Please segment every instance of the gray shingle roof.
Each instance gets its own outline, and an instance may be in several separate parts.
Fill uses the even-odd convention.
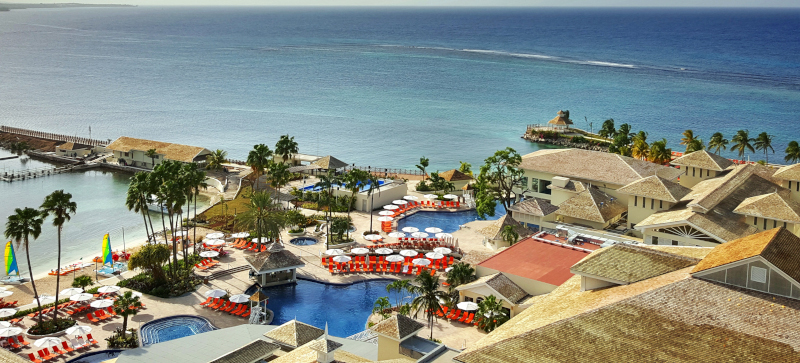
[[[557,212],[558,214],[575,218],[594,222],[605,223],[627,211],[627,206],[595,187],[590,187],[585,191],[580,193],[561,203]]]
[[[682,198],[691,192],[691,189],[685,187],[679,184],[654,175],[628,184],[618,189],[618,192],[633,195],[676,203]]]
[[[470,283],[459,286],[457,290],[467,289],[484,284],[489,286],[500,294],[507,300],[515,304],[527,298],[528,294],[521,288],[502,273],[494,274],[482,277]]]
[[[722,171],[734,164],[729,160],[721,156],[711,153],[706,150],[699,150],[701,151],[696,151],[675,159],[671,161],[671,164],[676,165],[696,167],[709,170]]]
[[[780,168],[775,172],[773,176],[778,179],[796,181],[800,181],[800,164],[794,164],[792,165],[788,165]]]
[[[401,340],[415,333],[424,327],[423,324],[403,315],[395,315],[371,327],[370,330],[383,335],[399,340]]]
[[[280,344],[295,348],[301,346],[318,338],[323,335],[324,330],[318,328],[311,325],[294,320],[292,320],[264,334],[267,337]]]
[[[514,211],[529,215],[538,216],[545,216],[550,214],[558,210],[558,207],[550,203],[548,200],[540,198],[531,198],[515,204],[508,208],[512,211]]]
[[[287,268],[295,266],[305,266],[304,262],[293,254],[293,253],[287,250],[281,250],[277,252],[264,251],[254,255],[245,256],[245,259],[251,266],[259,271],[264,271]]]
[[[348,165],[348,164],[330,155],[328,155],[317,160],[312,163],[312,165],[317,165],[327,170],[337,169],[342,168]]]
[[[242,347],[223,356],[213,360],[209,363],[250,363],[258,359],[266,358],[272,355],[275,351],[279,349],[278,345],[259,339],[249,343]]]
[[[481,234],[485,236],[490,240],[497,240],[502,239],[502,231],[505,226],[512,226],[519,236],[520,239],[533,234],[532,231],[526,228],[508,214],[507,214],[493,222],[488,226],[478,231]]]
[[[309,348],[319,352],[325,353],[329,353],[343,346],[342,344],[329,339],[316,339],[313,343],[309,344]]]
[[[601,249],[594,252],[586,258],[574,265],[570,270],[574,274],[586,275],[628,284],[647,279],[684,268],[697,264],[701,259],[687,257],[637,246],[621,244]]]
[[[783,193],[774,192],[774,193],[751,197],[744,200],[734,211],[735,213],[764,218],[785,221],[792,223],[800,223],[800,203],[792,199],[789,192]]]

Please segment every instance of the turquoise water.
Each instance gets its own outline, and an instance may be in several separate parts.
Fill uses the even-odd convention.
[[[401,218],[397,222],[397,230],[401,230],[406,227],[415,227],[422,231],[429,227],[436,227],[441,228],[443,232],[450,233],[458,231],[461,225],[474,221],[479,220],[478,213],[474,210],[451,212],[437,211],[439,212],[427,211],[420,211],[406,217]],[[496,206],[494,216],[487,216],[486,220],[496,220],[506,214],[504,207],[499,202]]]
[[[215,330],[215,327],[210,324],[207,320],[199,316],[183,315],[179,315],[158,319],[144,324],[141,328],[139,333],[142,345],[145,346],[164,342],[210,331]]]

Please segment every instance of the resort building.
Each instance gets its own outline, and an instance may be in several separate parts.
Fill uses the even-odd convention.
[[[494,250],[497,250],[503,247],[509,247],[511,244],[503,238],[503,231],[506,226],[511,226],[518,235],[517,240],[531,235],[532,231],[526,228],[521,224],[515,220],[508,213],[479,231],[480,234],[484,236],[482,241],[483,245]]]
[[[452,169],[447,171],[439,173],[438,175],[445,180],[453,184],[454,190],[449,193],[459,195],[464,193],[466,186],[474,179],[470,176],[456,169]]]
[[[364,187],[355,194],[356,199],[355,206],[355,210],[368,213],[372,210],[379,209],[383,206],[392,203],[392,201],[401,199],[408,194],[408,185],[402,181],[380,180],[380,185],[378,189],[373,191],[372,194],[368,194],[368,188]],[[350,198],[352,194],[350,190],[336,186],[333,191],[333,195],[341,198],[344,197]]]
[[[291,252],[285,249],[281,242],[274,242],[268,246],[266,251],[251,255],[245,257],[246,262],[250,265],[251,269],[250,277],[262,287],[291,283],[297,282],[296,270],[305,266],[305,263]]]
[[[294,166],[308,165],[309,164],[320,159],[320,156],[313,155],[307,154],[297,153],[295,154],[291,154],[285,162],[287,165]],[[275,162],[284,163],[283,155],[275,154],[273,152],[273,161]]]
[[[518,221],[523,225],[532,230],[539,230],[544,223],[552,224],[557,216],[554,214],[559,208],[545,199],[534,197],[513,204],[509,209],[509,211],[514,220]]]
[[[671,161],[670,164],[675,165],[680,167],[682,172],[680,176],[680,185],[691,188],[701,181],[717,177],[734,163],[729,160],[721,156],[711,153],[706,150],[698,150],[684,155]]]
[[[291,320],[264,334],[268,338],[273,342],[279,345],[283,351],[291,351],[319,338],[324,334],[324,330],[305,323],[300,322],[296,320]]]
[[[710,248],[669,246],[650,246],[644,247],[616,246],[596,251],[572,268],[576,274],[549,294],[537,298],[533,305],[487,335],[453,359],[461,363],[554,361],[563,362],[645,362],[656,361],[729,362],[745,360],[763,362],[800,362],[800,335],[794,333],[800,323],[800,295],[793,297],[800,275],[797,257],[800,252],[800,239],[781,227]]]
[[[317,167],[322,171],[337,170],[345,167],[350,165],[330,155],[327,156],[322,157],[312,162],[310,165]]]
[[[206,156],[212,153],[210,150],[200,147],[134,138],[122,136],[118,138],[106,147],[107,150],[112,152],[114,157],[119,164],[144,168],[151,168],[165,160],[172,160],[187,163],[193,163],[203,164],[206,160]],[[156,154],[153,158],[146,155],[147,151],[155,148]]]
[[[618,189],[618,192],[629,195],[627,207],[627,228],[632,229],[640,222],[656,212],[670,209],[670,208],[679,203],[682,198],[691,192],[691,189],[672,181],[654,175],[646,178],[640,179]],[[641,232],[634,233],[641,238]]]
[[[569,111],[560,110],[557,114],[557,116],[549,121],[548,120],[548,125],[549,125],[557,129],[561,129],[565,130],[569,128],[573,123],[571,119],[569,119]]]
[[[581,225],[600,230],[608,228],[611,224],[616,222],[623,218],[623,214],[627,211],[626,205],[610,195],[593,186],[584,186],[585,190],[559,204],[556,213],[556,222],[577,225]]]
[[[791,193],[791,198],[796,201],[800,202],[800,164],[794,164],[792,165],[785,166],[779,169],[774,173],[773,177],[780,180],[781,186],[788,189]]]
[[[373,332],[377,334],[378,348],[378,361],[397,359],[402,359],[413,358],[412,362],[422,357],[424,352],[418,352],[415,345],[424,344],[420,340],[428,341],[425,339],[417,337],[417,333],[421,331],[425,326],[415,320],[405,316],[397,314],[369,328]]]
[[[101,150],[104,148],[98,146],[97,149],[101,149],[95,151],[96,147],[94,146],[78,144],[71,142],[66,142],[56,146],[55,149],[55,154],[59,156],[71,157],[76,158],[81,158]]]

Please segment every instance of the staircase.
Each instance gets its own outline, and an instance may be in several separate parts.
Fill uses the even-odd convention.
[[[244,266],[240,266],[225,270],[215,272],[211,274],[206,277],[209,281],[225,276],[233,274],[239,272],[245,271],[249,269],[249,266],[243,265]]]

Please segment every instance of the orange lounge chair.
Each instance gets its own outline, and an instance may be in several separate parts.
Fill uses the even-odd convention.
[[[31,362],[36,363],[42,363],[43,361],[36,358],[34,354],[32,353],[28,353],[28,356]]]
[[[54,351],[52,352],[59,354],[57,355],[62,355],[66,353],[62,351],[57,347],[59,346],[53,346],[50,348]]]
[[[98,345],[98,342],[93,338],[91,333],[88,333],[86,337],[88,342],[93,345]]]
[[[65,352],[71,352],[75,350],[69,346],[66,341],[62,341],[62,348],[63,348]]]
[[[14,349],[19,349],[22,347],[12,338],[14,337],[10,337],[6,339],[8,345]]]
[[[230,311],[231,314],[236,315],[243,310],[244,305],[240,304],[237,304],[236,308]]]
[[[117,315],[114,310],[113,307],[107,307],[106,310],[111,316],[115,316]]]
[[[99,323],[100,321],[100,319],[95,319],[90,312],[89,314],[88,312],[87,316],[88,320],[89,320],[94,323]]]
[[[199,304],[200,306],[204,306],[207,305],[213,301],[213,298],[211,297],[207,297],[207,300],[204,302]]]
[[[46,361],[52,359],[56,357],[51,355],[50,356],[49,352],[45,353],[45,349],[41,349],[43,350],[39,350],[38,353],[41,358]]]
[[[248,306],[244,311],[238,314],[240,316],[245,317],[249,316],[250,312],[250,308]]]
[[[223,309],[219,309],[221,310],[219,311],[230,312],[235,308],[238,307],[238,304],[236,303],[232,303],[231,305]]]
[[[470,313],[469,317],[463,322],[470,325],[473,321],[474,317],[474,313]]]
[[[20,344],[24,346],[29,346],[31,343],[25,340],[22,335],[20,335],[16,338]]]

